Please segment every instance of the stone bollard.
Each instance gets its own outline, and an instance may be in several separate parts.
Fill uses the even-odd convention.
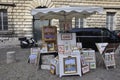
[[[11,51],[7,52],[7,64],[11,63],[16,62],[15,51]]]

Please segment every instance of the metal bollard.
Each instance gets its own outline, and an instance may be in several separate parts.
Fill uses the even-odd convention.
[[[7,64],[11,63],[16,62],[15,51],[11,51],[7,52]]]

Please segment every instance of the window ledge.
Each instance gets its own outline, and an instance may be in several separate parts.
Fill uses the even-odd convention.
[[[13,34],[13,31],[7,31],[9,30],[5,31],[7,30],[3,31],[0,31],[0,35],[8,35]]]

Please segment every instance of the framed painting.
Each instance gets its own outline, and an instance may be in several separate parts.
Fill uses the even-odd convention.
[[[51,64],[50,65],[50,70],[51,74],[56,74],[56,69],[55,65]]]
[[[68,56],[67,58],[63,58],[64,62],[64,73],[66,74],[77,73],[77,66],[76,57],[74,57]]]
[[[80,54],[59,54],[59,75],[60,77],[68,75],[77,75],[82,76],[81,71],[80,57]]]
[[[54,45],[55,47],[54,43],[49,43],[47,44],[48,48],[48,51],[55,51],[55,49]]]

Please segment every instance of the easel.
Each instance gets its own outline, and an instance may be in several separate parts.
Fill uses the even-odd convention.
[[[106,69],[108,70],[110,66],[111,67],[116,68],[115,59],[115,55],[114,57],[115,53],[115,52],[119,45],[119,43],[109,43],[105,46],[106,45],[102,46],[106,48],[105,49],[101,49],[104,51],[100,52],[100,49],[101,51],[100,46],[96,44],[97,48],[98,48],[103,60],[105,64]],[[99,44],[99,43],[98,42],[98,44]],[[101,44],[102,44],[102,43],[101,42]]]
[[[105,64],[106,69],[108,70],[110,66],[111,67],[116,68],[115,57],[115,50],[118,48],[119,44],[117,43],[109,43],[106,47],[102,54],[102,57]]]

